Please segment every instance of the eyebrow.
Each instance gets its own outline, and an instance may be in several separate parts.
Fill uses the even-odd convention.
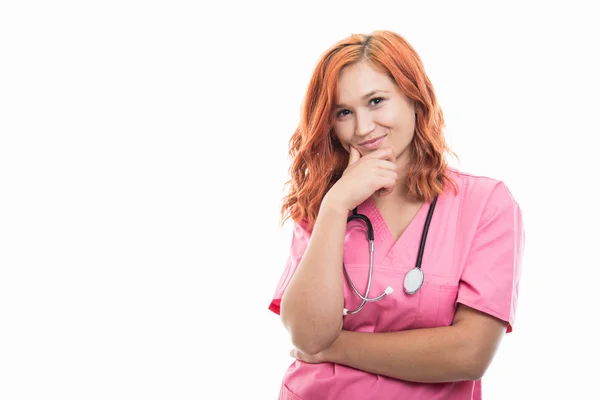
[[[382,90],[374,90],[366,94],[361,97],[361,100],[365,100],[377,93],[389,93],[388,91]],[[336,104],[334,108],[337,109],[348,107],[343,104]]]

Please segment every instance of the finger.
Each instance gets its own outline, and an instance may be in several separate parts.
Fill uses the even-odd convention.
[[[373,160],[375,166],[380,169],[383,170],[397,172],[398,170],[398,166],[397,164],[386,159],[387,160]]]
[[[394,190],[395,184],[396,186],[397,176],[389,176],[389,173],[388,176],[383,177],[382,182],[382,188],[380,189],[376,192],[379,197],[382,197],[391,194]]]
[[[365,158],[372,158],[386,160],[391,162],[395,164],[396,162],[396,158],[392,148],[389,146],[381,148],[380,148],[365,156]]]
[[[348,165],[349,166],[353,164],[361,158],[361,156],[359,152],[354,147],[350,145],[350,154],[349,158]]]
[[[398,173],[394,170],[384,169],[380,169],[378,172],[378,176],[387,180],[387,179],[391,179],[395,182],[394,183],[397,181],[398,177]]]
[[[391,194],[392,193],[394,192],[391,190],[382,190],[379,195],[379,197],[384,197]]]
[[[383,197],[388,195],[392,193],[393,191],[393,189],[389,189],[384,188],[380,189],[376,192],[378,197]]]

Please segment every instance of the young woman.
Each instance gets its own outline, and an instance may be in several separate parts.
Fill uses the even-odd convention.
[[[511,332],[514,320],[524,241],[521,209],[504,183],[496,179],[468,174],[449,167],[444,156],[452,154],[443,137],[444,117],[418,54],[400,35],[387,31],[377,31],[369,35],[355,34],[335,44],[320,58],[309,85],[300,124],[290,140],[291,185],[282,207],[283,221],[291,217],[294,225],[290,255],[269,309],[280,315],[295,347],[290,353],[296,359],[286,371],[281,388],[279,399],[380,399],[481,399],[481,378],[491,362],[505,332]]]

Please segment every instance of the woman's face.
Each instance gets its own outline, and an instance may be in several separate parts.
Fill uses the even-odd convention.
[[[337,97],[333,112],[334,132],[344,148],[348,151],[350,145],[356,148],[362,156],[385,146],[392,147],[398,161],[408,158],[411,154],[407,151],[413,139],[415,127],[415,113],[414,102],[403,94],[395,83],[385,74],[373,68],[365,61],[343,68],[338,78]],[[381,137],[383,138],[370,146],[364,142]]]

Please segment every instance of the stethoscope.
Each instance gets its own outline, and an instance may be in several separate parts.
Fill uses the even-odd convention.
[[[367,234],[369,242],[370,253],[369,262],[369,276],[365,296],[361,295],[352,282],[343,262],[343,269],[346,279],[353,290],[362,300],[361,305],[356,310],[350,311],[344,308],[343,315],[356,314],[362,309],[367,302],[374,302],[380,300],[387,295],[393,293],[392,287],[388,286],[380,296],[373,298],[368,298],[368,296],[371,284],[373,271],[374,245],[374,233],[372,225],[368,217],[363,214],[358,214],[357,207],[355,207],[352,215],[348,217],[347,222],[357,219],[364,221],[367,226]],[[438,196],[435,196],[430,206],[422,234],[420,246],[415,267],[407,272],[404,279],[404,291],[408,294],[414,294],[420,289],[424,281],[424,275],[421,266],[422,258],[428,231],[432,216],[434,211]]]

